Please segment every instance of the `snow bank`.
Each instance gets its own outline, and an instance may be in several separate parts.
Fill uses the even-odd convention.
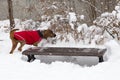
[[[49,64],[44,63],[39,60],[38,59],[31,63],[27,63],[26,61],[26,57],[24,56],[22,56],[21,52],[18,52],[16,48],[15,53],[10,55],[9,52],[11,48],[11,43],[9,37],[9,33],[5,33],[2,31],[5,31],[6,27],[4,26],[8,26],[7,28],[8,30],[9,24],[8,20],[6,21],[0,21],[0,61],[0,80],[120,80],[120,75],[119,77],[120,71],[120,50],[120,46],[118,42],[114,40],[107,41],[105,44],[106,45],[98,46],[94,44],[95,43],[88,45],[82,45],[81,43],[77,43],[73,40],[72,39],[70,35],[69,37],[71,40],[69,43],[65,42],[66,41],[60,42],[58,41],[57,43],[53,45],[49,44],[45,45],[45,46],[66,47],[88,47],[88,48],[92,47],[99,48],[99,47],[103,48],[107,48],[107,51],[104,56],[106,62],[98,63],[95,65],[90,66],[84,65],[75,64],[70,62],[63,61],[56,61]],[[19,20],[17,25],[18,27],[21,23],[23,28],[30,25],[30,28],[34,28],[32,27],[36,25],[32,22],[33,23],[31,26],[31,21],[31,20],[26,22],[20,23]],[[76,21],[76,17],[75,13],[69,13],[70,22],[72,22]],[[48,26],[50,25],[49,21],[48,23],[40,23],[42,29],[42,26]],[[25,45],[23,49],[24,50],[32,46]],[[82,29],[79,25],[78,31],[81,31]],[[90,65],[91,64],[89,60],[87,58],[87,61]],[[79,60],[81,64],[81,61],[85,62],[83,59]],[[114,9],[119,10],[119,6]],[[85,24],[81,26],[86,26],[85,29],[88,27]],[[82,19],[84,19],[84,16],[81,16]],[[107,13],[102,16],[107,15],[108,15],[108,13]],[[94,59],[94,61],[97,61],[97,59]],[[73,59],[77,60],[74,58],[73,58]],[[119,14],[118,17],[120,16]],[[73,57],[68,57],[71,58]],[[43,56],[42,58],[44,58]],[[88,58],[90,57],[86,57]],[[115,12],[114,13],[115,15]]]
[[[120,45],[117,41],[113,40],[112,40],[108,42],[104,45],[107,47],[107,55],[108,61],[115,61],[120,59],[120,52],[119,54],[120,50]]]
[[[22,59],[22,57],[21,53],[16,50],[14,54],[10,55],[9,52],[10,46],[12,46],[7,44],[10,44],[8,34],[4,33],[1,35],[6,35],[3,37],[4,41],[5,42],[0,42],[0,46],[4,47],[0,49],[0,69],[0,79],[3,80],[41,80],[39,79],[44,80],[97,80],[95,79],[100,80],[119,80],[120,78],[119,76],[120,72],[119,68],[120,68],[119,48],[120,48],[119,44],[114,40],[112,40],[106,43],[105,45],[111,53],[106,53],[109,54],[111,55],[108,55],[108,60],[102,63],[98,63],[97,65],[94,65],[90,67],[86,66],[83,66],[69,62],[65,62],[57,61],[53,62],[50,64],[42,63],[38,60],[33,61],[35,62],[29,63],[28,63]],[[6,40],[5,38],[6,36]]]

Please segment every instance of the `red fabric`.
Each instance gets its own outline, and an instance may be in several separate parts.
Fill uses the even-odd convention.
[[[22,31],[18,32],[15,32],[14,35],[15,39],[23,41],[27,42],[26,43],[26,44],[30,44],[30,45],[34,44],[34,43],[42,40],[42,39],[39,35],[37,31]]]

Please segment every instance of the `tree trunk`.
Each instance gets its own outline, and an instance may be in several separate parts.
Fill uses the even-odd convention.
[[[96,0],[89,0],[91,5],[90,5],[89,10],[88,14],[89,12],[90,24],[94,23],[93,22],[96,18],[97,17],[96,12],[97,12],[96,9]]]
[[[10,23],[10,30],[12,30],[15,26],[13,15],[13,11],[12,0],[8,0],[8,10]]]

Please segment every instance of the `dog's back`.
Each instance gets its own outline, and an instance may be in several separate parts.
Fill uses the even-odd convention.
[[[31,31],[26,31],[14,32],[14,37],[16,40],[23,41],[27,44],[30,44],[31,45],[37,42],[41,41],[42,38],[39,36],[38,32],[34,30],[29,30]]]

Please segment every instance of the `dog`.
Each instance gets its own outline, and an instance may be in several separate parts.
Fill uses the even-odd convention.
[[[20,43],[20,47],[17,49],[20,51],[22,51],[22,47],[26,44],[37,46],[39,42],[42,42],[42,39],[46,39],[47,41],[47,38],[51,37],[52,38],[57,36],[55,35],[57,34],[53,33],[53,31],[49,29],[47,30],[42,31],[38,30],[34,31],[33,30],[29,31],[21,31],[15,32],[18,30],[20,29],[14,29],[10,31],[10,37],[12,44],[12,48],[10,52],[11,55],[16,48],[18,43]],[[29,54],[27,55],[28,59],[27,61],[30,62],[35,60],[36,58],[35,59],[34,55],[31,55]]]
[[[17,49],[20,51],[22,51],[22,47],[26,44],[36,46],[38,46],[38,44],[42,39],[46,39],[50,37],[51,38],[56,37],[56,36],[55,32],[54,34],[53,31],[49,29],[41,31],[39,30],[35,30],[21,31],[16,31],[20,29],[14,29],[10,31],[10,38],[12,43],[12,47],[10,53],[11,54],[13,54],[13,52],[16,48],[18,44],[19,43],[20,43],[20,47]]]

